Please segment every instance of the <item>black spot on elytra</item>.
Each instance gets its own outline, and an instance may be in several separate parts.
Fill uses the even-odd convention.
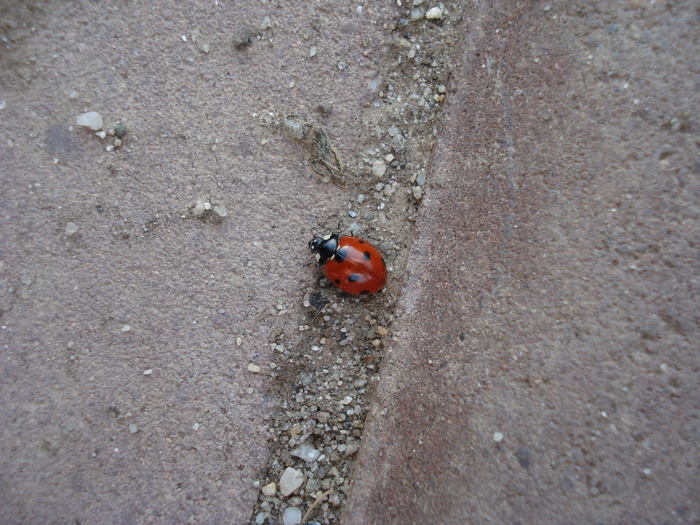
[[[360,293],[360,295],[369,295],[370,293],[370,291],[368,290],[362,290]]]
[[[368,251],[364,251],[366,252],[363,252],[363,257],[364,255],[365,260],[369,261],[371,259],[371,255]]]
[[[338,285],[339,284],[342,282],[338,279],[336,279],[335,278],[334,283]]]
[[[361,278],[359,274],[352,274],[348,277],[348,281],[351,282],[356,282],[360,280]]]
[[[337,251],[336,250],[334,257],[336,261],[336,262],[341,263],[347,258],[347,249],[341,249]]]
[[[365,241],[362,240],[358,240],[358,243],[361,244],[365,244]]]

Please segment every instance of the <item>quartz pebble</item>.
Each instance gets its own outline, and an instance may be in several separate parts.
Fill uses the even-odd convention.
[[[81,114],[77,119],[77,126],[87,127],[93,130],[97,131],[103,128],[103,119],[101,115],[96,112],[92,111]]]
[[[269,497],[276,495],[277,490],[277,486],[275,482],[272,482],[262,487],[262,493],[266,496],[271,496]]]
[[[308,463],[311,463],[317,460],[321,454],[320,451],[311,446],[307,444],[302,444],[291,452],[292,456],[298,457]]]
[[[384,161],[380,160],[375,160],[372,164],[372,171],[373,175],[379,178],[383,177],[385,175],[386,171],[386,165]]]
[[[79,229],[78,225],[73,222],[68,222],[65,227],[65,234],[70,237],[77,233]]]
[[[247,367],[248,371],[252,373],[258,373],[261,371],[261,367],[260,366],[253,363],[249,363]]]
[[[438,19],[442,18],[443,14],[442,8],[438,7],[434,7],[430,9],[426,13],[425,17],[428,19]]]
[[[282,474],[279,484],[280,493],[284,496],[288,496],[298,489],[302,484],[304,480],[304,474],[302,471],[289,467],[287,467]]]
[[[288,507],[284,512],[282,517],[283,525],[298,525],[301,523],[302,515],[301,509],[297,507]]]

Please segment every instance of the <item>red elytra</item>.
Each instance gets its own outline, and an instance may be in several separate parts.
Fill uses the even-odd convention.
[[[312,252],[316,253],[316,258],[325,275],[335,286],[352,295],[369,295],[382,289],[386,283],[387,275],[387,268],[383,257],[380,251],[367,241],[353,236],[346,236],[340,237],[337,233],[322,237],[316,236],[310,241],[309,246]]]

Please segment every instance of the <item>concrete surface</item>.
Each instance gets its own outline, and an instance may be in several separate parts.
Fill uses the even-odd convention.
[[[698,233],[697,12],[693,2],[559,3],[448,3],[443,21],[411,20],[408,2],[211,2],[0,4],[0,121],[4,133],[0,145],[0,369],[0,522],[13,523],[280,523],[282,511],[293,505],[306,509],[327,486],[332,492],[311,517],[318,523],[698,522]],[[333,228],[340,219],[383,248],[392,271],[386,292],[363,302],[340,295],[320,281],[305,245],[312,234]],[[305,146],[284,134],[280,122],[287,113],[303,114],[324,126],[348,168],[346,186],[324,183],[309,167]],[[107,130],[120,121],[128,130],[122,147],[75,126],[76,116],[89,109],[101,112]],[[307,484],[288,498],[262,496],[259,489],[289,467],[306,468]],[[324,452],[324,459],[309,467],[289,452],[303,438]],[[198,199],[227,206],[227,217],[191,214]],[[442,84],[447,84],[445,117],[433,154],[433,131],[440,122]],[[382,179],[371,175],[372,162],[395,155]],[[322,311],[305,301],[317,291]],[[363,416],[374,398],[367,430]],[[448,84],[453,53],[458,67]],[[80,229],[66,236],[69,221]]]
[[[385,24],[394,14],[380,6],[361,16],[349,2],[333,8],[298,2],[210,2],[2,3],[0,68],[2,140],[0,144],[2,254],[0,432],[0,521],[4,523],[145,523],[150,522],[247,523],[259,490],[253,483],[266,471],[270,415],[277,404],[272,343],[285,330],[291,342],[303,317],[302,290],[319,282],[306,244],[313,233],[336,222],[346,198],[309,171],[302,148],[262,118],[278,110],[305,112],[322,118],[315,109],[322,100],[333,104],[332,134],[336,148],[348,158],[362,111],[375,97],[368,85],[379,65]],[[76,116],[89,110],[101,112],[107,130],[120,120],[128,130],[121,149],[106,151],[113,140],[76,127]],[[222,221],[195,218],[190,211],[199,199],[225,205],[229,215]],[[233,46],[247,27],[259,38],[248,47]],[[80,228],[71,238],[64,233],[69,221]],[[252,362],[265,370],[257,376],[246,368]],[[309,49],[315,45],[319,52],[312,62]],[[273,27],[259,29],[266,17]]]
[[[698,269],[698,34],[697,4],[685,2],[536,2],[516,8],[511,2],[476,3],[468,9],[466,28],[413,245],[395,325],[400,341],[389,346],[356,469],[354,489],[344,510],[344,523],[697,523],[700,518],[698,463]]]

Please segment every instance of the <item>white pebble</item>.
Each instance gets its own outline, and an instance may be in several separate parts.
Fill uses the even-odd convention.
[[[136,425],[134,424],[129,424],[129,430],[131,434],[134,434],[138,432],[138,429]]]
[[[380,160],[375,160],[372,164],[372,172],[376,177],[380,178],[384,176],[386,172],[386,165],[384,161]]]
[[[102,129],[103,125],[103,121],[102,116],[98,113],[93,111],[81,114],[77,119],[77,125],[89,128],[96,131]]]
[[[503,441],[504,437],[502,433],[500,432],[496,432],[493,434],[493,438],[496,443],[499,443]]]
[[[285,497],[291,494],[301,486],[304,480],[304,474],[302,471],[289,467],[287,467],[284,471],[280,479],[279,485],[280,493]]]
[[[425,15],[427,19],[438,19],[442,18],[443,14],[442,8],[438,7],[433,7],[427,11],[426,15]]]
[[[214,212],[221,217],[226,217],[227,215],[227,211],[224,205],[216,205],[213,209]]]
[[[262,487],[262,493],[266,496],[272,496],[276,495],[277,490],[277,486],[275,482],[272,482]]]
[[[204,214],[206,210],[205,203],[202,201],[197,201],[196,205],[195,206],[192,211],[192,212],[195,216],[200,217]]]
[[[297,507],[288,507],[284,512],[282,517],[283,525],[298,525],[301,523],[302,515],[301,509]]]
[[[261,371],[261,367],[260,366],[253,363],[249,363],[247,367],[248,371],[252,373],[258,373]]]
[[[79,229],[78,225],[73,222],[68,222],[65,227],[65,234],[70,237],[77,233]]]
[[[151,369],[147,369],[143,371],[143,375],[148,376],[152,374],[153,370]]]
[[[126,324],[122,326],[122,332],[129,332],[131,329],[130,325]]]
[[[311,463],[317,460],[321,454],[320,451],[311,446],[307,444],[302,444],[291,452],[292,456],[298,457],[308,463]]]
[[[105,139],[107,135],[105,131],[103,130],[101,131],[96,132],[96,135],[101,139]]]
[[[312,46],[309,51],[309,57],[312,58],[317,55],[317,48],[316,46]]]
[[[419,186],[414,186],[411,191],[413,196],[416,200],[420,200],[421,199],[423,195],[423,191],[421,187]]]

